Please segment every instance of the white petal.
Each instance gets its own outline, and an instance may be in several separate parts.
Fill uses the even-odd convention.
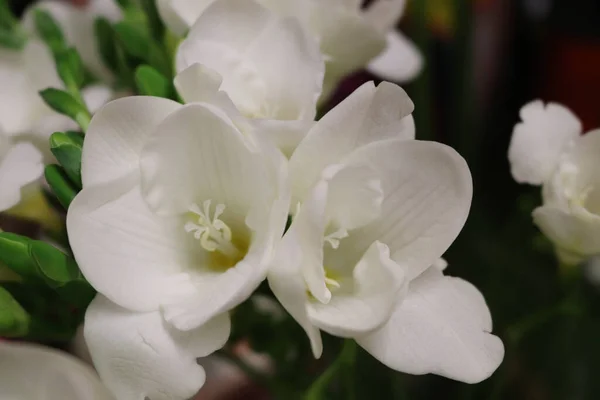
[[[305,120],[281,120],[259,119],[249,120],[255,128],[257,135],[263,136],[267,138],[276,146],[289,158],[293,153],[299,144],[305,137],[315,124],[315,121]]]
[[[401,87],[384,81],[376,88],[371,81],[363,85],[321,119],[313,128],[297,148],[290,161],[290,169],[291,179],[294,185],[294,194],[300,198],[315,184],[324,168],[329,165],[339,163],[343,157],[360,147],[376,141],[393,138],[414,138],[414,127],[407,118],[415,106]]]
[[[413,80],[422,70],[424,63],[423,57],[419,49],[406,37],[398,31],[391,31],[386,36],[386,41],[387,45],[384,51],[370,62],[368,68],[370,72],[383,79],[396,82],[407,82]]]
[[[112,181],[125,176],[138,169],[140,153],[148,138],[158,124],[174,111],[182,106],[178,103],[167,99],[138,96],[124,98],[112,101],[98,111],[93,117],[87,132],[82,155],[82,179],[84,187]]]
[[[328,304],[324,304],[314,301],[310,302],[308,309],[309,316],[314,325],[333,335],[345,337],[353,337],[360,333],[368,332],[378,327],[389,318],[404,283],[404,276],[400,266],[390,259],[389,247],[379,242],[374,242],[366,252],[353,270],[353,280],[349,282],[344,282],[342,277],[341,287],[332,297]],[[345,285],[352,286],[346,290]]]
[[[67,223],[71,247],[82,272],[94,288],[121,306],[140,311],[157,310],[162,302],[167,301],[174,288],[181,290],[188,287],[189,283],[179,281],[178,274],[187,267],[193,265],[193,253],[188,248],[182,221],[160,218],[152,213],[141,196],[138,178],[134,176],[118,181],[83,189],[72,202],[68,210]]]
[[[2,84],[2,90],[0,90],[0,103],[3,105],[0,108],[0,129],[12,136],[23,133],[29,133],[39,113],[47,112],[47,110],[38,94],[35,86],[27,72],[25,57],[28,48],[36,45],[34,40],[30,40],[22,54],[15,51],[0,49],[0,81]],[[50,70],[54,69],[50,64]]]
[[[322,262],[323,235],[324,223],[323,213],[325,208],[323,194],[325,184],[322,183],[315,188],[313,197],[308,200],[295,216],[292,224],[277,247],[276,254],[268,273],[269,286],[282,305],[306,332],[309,338],[314,357],[318,358],[322,355],[323,346],[319,330],[313,325],[308,316],[307,306],[308,298],[306,265],[321,278],[320,292],[317,279],[311,280],[312,290],[316,293],[329,292],[324,284],[324,272]]]
[[[335,165],[327,168],[325,173],[341,167],[330,180],[327,203],[327,216],[339,227],[346,230],[351,230],[367,224],[380,216],[381,212],[381,206],[384,197],[378,173],[367,165],[362,165],[357,163],[341,166]]]
[[[158,0],[157,3],[158,10],[162,20],[169,29],[179,36],[184,36],[197,19],[214,0]]]
[[[406,0],[377,0],[372,2],[368,8],[364,12],[364,17],[374,26],[383,32],[386,32],[393,29],[400,19],[401,19],[406,7]]]
[[[0,211],[6,210],[19,203],[21,199],[21,189],[28,184],[33,182],[40,178],[43,174],[44,168],[42,154],[30,143],[22,142],[13,145],[7,144],[10,147],[3,156],[0,153]],[[0,138],[0,140],[9,140],[5,138]]]
[[[357,151],[350,159],[367,164],[379,174],[384,194],[381,217],[367,226],[351,232],[350,236],[342,241],[336,259],[331,261],[340,266],[353,265],[374,240],[378,240],[390,246],[393,260],[408,267],[408,275],[411,279],[417,276],[436,261],[447,249],[457,236],[464,224],[469,212],[472,195],[472,181],[468,167],[463,158],[450,147],[434,142],[391,140],[372,144]]]
[[[330,2],[316,1],[312,13],[311,23],[314,32],[320,39],[321,51],[327,59],[324,86],[324,99],[328,96],[342,78],[364,67],[385,48],[385,35],[373,26],[355,9],[350,9],[343,5],[337,5]]]
[[[221,0],[208,7],[195,23],[189,35],[180,46],[177,56],[177,70],[181,71],[194,63],[201,63],[218,72],[223,78],[222,88],[245,115],[281,119],[312,119],[315,114],[316,102],[321,90],[324,64],[315,39],[301,27],[298,21],[290,18],[282,18],[252,0]]]
[[[411,283],[407,296],[397,306],[389,321],[378,330],[357,339],[358,343],[381,362],[398,371],[413,374],[421,374],[432,373],[468,383],[477,383],[489,377],[501,363],[504,355],[504,348],[500,339],[490,334],[492,327],[491,317],[484,299],[479,291],[469,283],[458,278],[444,277],[439,270],[432,268]]]
[[[199,102],[206,102],[211,103],[219,89],[222,83],[222,77],[214,70],[198,63],[194,63],[180,72],[174,79],[174,84],[179,94],[186,103]]]
[[[196,363],[196,358],[205,356],[221,348],[227,341],[230,331],[230,321],[227,315],[220,316],[194,331],[183,333],[175,330],[166,325],[159,312],[137,313],[121,308],[99,294],[87,309],[84,328],[86,340],[95,365],[103,381],[112,391],[118,399],[144,400],[147,396],[153,400],[184,400],[193,396],[202,386],[205,380],[205,371]]]
[[[522,121],[515,126],[509,149],[508,155],[511,166],[511,172],[515,180],[519,182],[539,185],[550,177],[558,162],[560,156],[570,142],[581,134],[582,130],[581,122],[570,110],[563,106],[555,103],[549,103],[545,106],[542,101],[536,100],[524,106],[521,110],[520,114]]]
[[[591,256],[600,254],[600,216],[592,214],[583,209],[572,212],[551,206],[543,206],[535,209],[533,213],[534,222],[540,229],[561,251],[569,254],[569,262],[575,264]]]
[[[273,172],[257,144],[253,143],[253,139],[241,133],[223,111],[211,105],[194,103],[185,106],[164,120],[156,129],[152,139],[144,149],[141,159],[142,177],[145,198],[153,209],[161,213],[186,213],[192,204],[200,204],[206,200],[211,200],[214,205],[221,203],[227,207],[226,213],[234,213],[243,219],[254,205],[271,203],[275,197],[277,188],[273,179]]]
[[[95,372],[85,364],[66,353],[36,345],[20,343],[0,342],[0,398],[5,399],[16,399],[39,400],[53,399],[74,400],[110,400],[114,399],[107,389],[103,386]]]

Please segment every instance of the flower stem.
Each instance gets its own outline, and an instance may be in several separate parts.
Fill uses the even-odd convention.
[[[352,372],[354,366],[356,350],[356,343],[351,339],[346,339],[339,355],[334,361],[313,383],[306,392],[304,398],[306,400],[319,400],[323,399],[324,393],[333,379],[341,369],[346,369],[346,372]],[[355,399],[352,376],[346,376],[346,381],[345,381],[347,392],[345,398],[351,400]]]

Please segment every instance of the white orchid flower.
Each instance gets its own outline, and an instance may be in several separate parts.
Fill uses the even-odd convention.
[[[218,0],[208,7],[195,22],[188,36],[180,45],[176,59],[177,69],[180,73],[175,80],[179,93],[187,103],[214,100],[218,90],[224,92],[242,114],[247,117],[266,135],[270,136],[288,155],[314,123],[317,101],[321,93],[325,66],[316,40],[294,19],[281,17],[253,0]]]
[[[211,104],[199,103],[184,105],[166,99],[150,97],[127,97],[108,103],[94,116],[87,132],[82,155],[82,189],[68,209],[67,226],[74,255],[85,277],[100,294],[86,312],[85,335],[94,363],[107,386],[120,398],[183,399],[191,397],[204,383],[204,371],[194,361],[222,347],[228,338],[230,327],[228,311],[246,299],[265,278],[277,242],[281,239],[289,208],[289,191],[286,187],[286,159],[271,145],[257,140],[251,131],[241,131],[239,127],[246,127],[239,115],[231,115]]]
[[[394,29],[397,22],[402,16],[405,8],[405,0],[376,0],[366,9],[361,8],[361,1],[349,0],[259,0],[262,4],[283,16],[294,17],[319,40],[321,50],[327,61],[327,66],[324,85],[324,99],[333,91],[341,79],[349,74],[367,66],[370,71],[384,79],[399,82],[411,81],[421,70],[423,63],[422,55],[412,42],[398,31]],[[190,29],[205,10],[212,4],[224,0],[158,0],[158,7],[162,18],[170,29],[182,37]]]
[[[23,191],[26,190],[27,186],[36,181],[42,176],[44,170],[43,159],[42,155],[38,149],[30,143],[21,141],[17,142],[12,138],[4,134],[0,128],[0,212],[5,211],[17,205],[21,200],[23,196]]]
[[[556,246],[558,255],[562,262],[569,264],[576,264],[592,256],[600,254],[600,181],[598,155],[600,151],[600,130],[594,130],[582,136],[582,125],[579,119],[568,109],[560,104],[550,103],[546,105],[538,99],[526,105],[520,111],[522,121],[515,126],[508,153],[512,174],[516,181],[536,185],[542,185],[543,205],[534,210],[533,215],[534,221],[540,229]]]
[[[309,335],[315,357],[320,357],[322,349],[320,329],[337,336],[354,339],[376,358],[393,369],[413,374],[434,373],[466,382],[478,382],[488,377],[500,365],[504,352],[502,342],[490,333],[492,328],[490,314],[482,295],[470,284],[462,280],[443,276],[440,258],[459,233],[468,215],[472,193],[471,177],[465,161],[451,148],[437,143],[416,141],[411,115],[413,104],[401,87],[385,82],[376,87],[371,83],[365,84],[320,120],[300,144],[290,159],[290,177],[294,199],[299,202],[292,224],[282,241],[268,278],[274,294]]]
[[[0,342],[0,398],[10,400],[26,399],[33,400],[59,399],[64,400],[115,400],[107,389],[103,386],[95,372],[88,366],[71,356],[53,349],[31,344],[4,342]]]

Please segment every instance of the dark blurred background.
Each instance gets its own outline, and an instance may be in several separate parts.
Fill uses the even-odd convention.
[[[541,202],[539,188],[518,185],[511,179],[507,157],[508,143],[521,106],[534,99],[560,102],[572,109],[583,120],[586,131],[600,126],[600,0],[412,0],[400,27],[415,42],[427,58],[426,68],[417,80],[405,86],[415,103],[417,139],[441,141],[455,148],[467,159],[473,174],[475,192],[471,214],[464,230],[447,254],[448,274],[466,278],[482,291],[492,311],[495,333],[502,337],[506,347],[505,362],[489,380],[477,385],[468,385],[433,376],[413,377],[388,370],[364,352],[359,355],[357,389],[357,399],[540,399],[600,399],[600,288],[580,270],[559,271],[551,246],[532,223],[530,212]],[[359,73],[345,81],[335,96],[338,101],[372,76]],[[264,398],[260,391],[239,392],[235,398]],[[14,1],[16,8],[23,10],[28,2]]]

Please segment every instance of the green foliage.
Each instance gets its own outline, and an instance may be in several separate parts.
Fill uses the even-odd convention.
[[[165,32],[165,28],[163,24],[157,9],[156,0],[140,0],[141,6],[147,18],[149,29],[153,38],[158,41],[162,40]]]
[[[69,48],[55,55],[57,71],[61,79],[71,94],[76,95],[83,86],[85,82],[86,75],[85,68],[77,51],[73,48]]]
[[[15,50],[19,50],[23,48],[27,40],[27,36],[21,28],[17,19],[13,14],[6,0],[0,0],[0,46]]]
[[[140,27],[139,24],[126,20],[117,23],[114,27],[116,34],[118,40],[127,54],[150,65],[165,76],[171,76],[172,73],[169,59],[163,49],[153,40],[148,32]]]
[[[170,98],[172,94],[172,89],[170,81],[163,75],[155,69],[147,65],[142,65],[135,70],[135,80],[138,93],[144,95],[168,98]]]
[[[94,27],[97,49],[103,62],[108,68],[114,72],[118,72],[118,66],[117,53],[115,45],[116,39],[115,33],[110,23],[106,18],[100,17],[95,20]]]
[[[29,331],[30,316],[13,297],[8,291],[1,287],[0,288],[0,336],[10,338],[23,336]]]
[[[62,31],[60,27],[53,17],[46,11],[41,9],[37,9],[33,11],[35,26],[39,36],[44,40],[51,50],[53,54],[57,54],[68,49],[68,47]]]
[[[61,205],[66,209],[67,209],[78,192],[77,188],[66,173],[63,168],[57,165],[48,165],[45,169],[45,178]]]
[[[66,174],[77,189],[81,189],[82,185],[81,178],[81,161],[83,140],[83,136],[75,132],[70,132],[66,133],[60,132],[55,132],[50,139],[50,148],[57,160],[64,170]]]
[[[85,105],[70,93],[63,90],[53,88],[50,88],[40,91],[40,95],[47,105],[58,113],[65,115],[77,122],[81,128],[85,131],[87,128],[91,119],[90,114]]]

